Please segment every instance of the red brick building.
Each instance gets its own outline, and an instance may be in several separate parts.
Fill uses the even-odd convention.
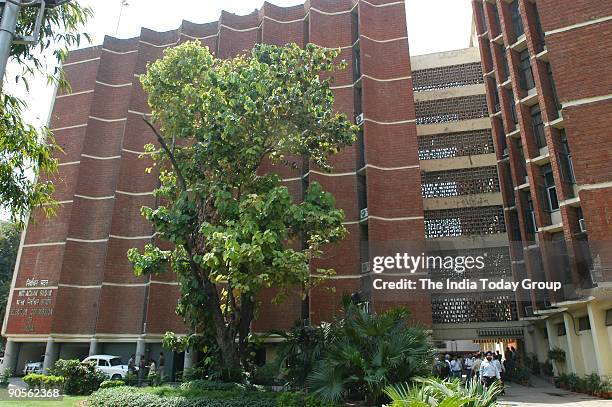
[[[325,174],[312,170],[280,169],[285,183],[298,198],[308,181],[316,181],[336,197],[337,205],[345,210],[348,237],[312,266],[333,267],[338,275],[326,285],[336,287],[335,294],[323,288],[314,290],[308,299],[311,321],[329,320],[337,308],[340,295],[362,290],[362,266],[367,275],[367,248],[369,242],[405,241],[424,242],[424,226],[413,96],[404,2],[391,0],[313,0],[303,5],[283,9],[265,2],[261,10],[243,17],[224,12],[218,22],[199,25],[185,21],[178,30],[161,33],[143,29],[137,38],[122,40],[106,37],[102,45],[72,52],[64,67],[72,88],[70,93],[56,95],[50,126],[65,154],[57,155],[60,162],[56,199],[62,203],[55,218],[30,222],[23,236],[12,293],[3,332],[7,339],[6,362],[21,369],[25,361],[43,357],[47,368],[58,358],[81,357],[96,353],[158,355],[162,335],[168,330],[183,333],[185,329],[174,311],[179,290],[172,276],[135,277],[125,254],[130,247],[142,248],[154,238],[152,227],[139,215],[141,205],[155,206],[156,174],[144,173],[150,162],[139,158],[145,144],[155,141],[141,117],[149,110],[138,76],[146,71],[146,64],[161,57],[165,49],[185,41],[198,40],[221,58],[230,58],[260,42],[281,45],[292,41],[302,46],[309,43],[341,49],[341,58],[348,62],[348,68],[336,75],[333,86],[337,110],[357,119],[363,128],[357,143],[333,158],[334,174]],[[259,332],[272,328],[287,328],[302,317],[302,300],[294,297],[280,306],[264,305],[253,328]],[[431,324],[431,304],[426,296],[422,301],[411,301],[410,306],[421,321]],[[403,300],[373,293],[368,295],[379,310]],[[167,368],[182,369],[182,358],[174,358]]]
[[[480,48],[500,175],[503,185],[506,224],[512,245],[514,279],[530,278],[542,281],[561,281],[563,290],[542,295],[527,291],[522,293],[519,313],[523,319],[534,322],[526,338],[528,345],[544,362],[548,348],[560,347],[566,351],[568,369],[579,374],[595,372],[606,376],[612,372],[612,300],[609,289],[612,278],[612,137],[609,130],[612,103],[612,2],[598,0],[512,0],[473,0],[476,39]]]

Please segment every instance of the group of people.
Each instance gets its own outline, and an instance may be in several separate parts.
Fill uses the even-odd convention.
[[[465,373],[467,384],[475,377],[480,380],[486,388],[496,381],[504,382],[514,368],[517,356],[515,347],[506,348],[505,354],[505,358],[502,362],[502,356],[498,350],[496,353],[489,351],[483,354],[479,352],[471,356],[461,357],[459,356],[446,354],[443,362],[438,360],[436,364],[436,373],[439,378],[451,379],[455,378],[462,379]]]
[[[139,380],[150,379],[157,375],[158,378],[163,379],[164,373],[165,364],[165,360],[164,353],[160,351],[158,364],[153,358],[149,359],[148,364],[146,359],[143,354],[140,357],[140,361],[138,371],[136,368],[136,355],[132,354],[128,362],[128,370],[131,374],[135,375],[137,374]]]

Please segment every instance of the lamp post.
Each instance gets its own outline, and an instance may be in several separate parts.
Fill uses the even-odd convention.
[[[52,7],[64,4],[72,0],[0,0],[0,6],[2,6],[2,16],[0,20],[0,91],[1,91],[12,44],[15,43],[28,44],[32,45],[38,43],[41,25],[44,15],[45,7]],[[35,25],[32,34],[16,37],[16,30],[19,13],[22,7],[37,7],[38,11]]]

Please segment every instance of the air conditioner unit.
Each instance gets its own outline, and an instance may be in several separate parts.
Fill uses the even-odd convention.
[[[364,114],[362,113],[358,115],[357,115],[355,119],[356,124],[358,125],[362,125],[364,122]]]
[[[530,317],[530,316],[534,316],[533,307],[534,306],[525,306],[524,311],[525,309],[525,316]]]
[[[508,149],[507,147],[503,149],[502,157],[508,157]]]
[[[586,227],[586,223],[584,219],[579,219],[579,224],[580,230],[581,232],[585,232],[587,231]]]
[[[362,274],[366,274],[370,272],[370,262],[364,262],[362,263],[361,264],[361,272]]]
[[[360,210],[360,220],[366,219],[369,215],[368,214],[368,208],[364,208]]]

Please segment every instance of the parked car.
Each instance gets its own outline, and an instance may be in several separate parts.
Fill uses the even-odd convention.
[[[30,373],[41,374],[43,373],[43,362],[32,362],[28,361],[27,363],[26,361],[23,371],[22,370],[24,376]]]
[[[111,355],[93,355],[84,359],[82,363],[90,362],[94,361],[97,369],[103,372],[110,378],[113,380],[125,379],[128,372],[128,365],[123,363],[120,357]]]

